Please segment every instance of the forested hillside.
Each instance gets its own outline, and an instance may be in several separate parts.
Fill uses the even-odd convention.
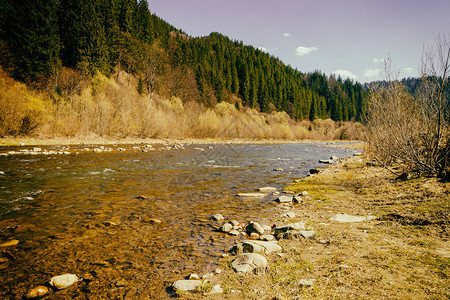
[[[193,100],[211,108],[219,102],[225,101],[235,104],[237,109],[243,106],[256,109],[262,112],[285,111],[294,119],[330,118],[337,121],[360,120],[364,106],[365,92],[360,84],[352,81],[325,75],[320,72],[305,74],[284,64],[278,59],[253,47],[231,39],[218,33],[213,33],[205,37],[194,38],[172,26],[150,12],[146,0],[46,0],[15,1],[11,0],[0,0],[0,64],[7,73],[31,86],[64,96],[80,92],[80,83],[93,76],[98,71],[110,77],[125,72],[138,78],[136,88],[140,94],[157,94],[165,98],[178,97],[185,102]]]

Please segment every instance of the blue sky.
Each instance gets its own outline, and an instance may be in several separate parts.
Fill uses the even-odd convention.
[[[149,0],[150,10],[176,27],[182,29],[191,36],[204,36],[216,31],[236,40],[258,47],[303,72],[319,70],[328,74],[334,73],[362,82],[366,82],[380,79],[383,59],[390,56],[395,66],[400,72],[400,77],[418,76],[418,70],[423,48],[433,44],[436,34],[450,34],[450,0],[380,0],[374,1],[352,0],[220,0]]]

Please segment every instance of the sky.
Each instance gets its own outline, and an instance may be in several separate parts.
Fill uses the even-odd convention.
[[[284,63],[303,72],[321,71],[328,75],[334,73],[363,83],[382,79],[383,60],[390,57],[400,77],[418,76],[420,62],[424,48],[434,45],[437,34],[450,34],[450,0],[222,0],[149,0],[149,6],[151,11],[177,28],[181,29],[191,36],[205,36],[213,32],[219,32],[234,40],[242,41],[281,59]]]

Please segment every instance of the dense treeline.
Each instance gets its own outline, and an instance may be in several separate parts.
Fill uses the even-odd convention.
[[[242,106],[258,109],[263,112],[285,111],[295,119],[331,118],[338,121],[361,120],[366,94],[361,84],[317,72],[304,74],[284,64],[278,59],[253,47],[230,39],[218,33],[213,33],[206,37],[194,38],[173,27],[155,15],[151,14],[146,0],[46,0],[30,0],[24,1],[0,0],[0,63],[5,70],[19,80],[49,89],[63,95],[79,91],[77,83],[99,71],[109,77],[124,71],[139,78],[136,89],[151,96],[154,92],[167,97],[177,96],[185,101],[194,100],[210,107],[221,101],[235,103],[237,110]]]

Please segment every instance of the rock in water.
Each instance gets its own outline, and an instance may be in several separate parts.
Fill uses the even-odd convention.
[[[224,219],[224,217],[220,214],[214,214],[216,215],[212,215],[211,218],[212,220],[216,221],[220,221]]]
[[[221,227],[221,231],[224,232],[231,232],[229,231],[233,230],[233,225],[229,224],[231,223],[226,223]]]
[[[258,188],[258,191],[261,192],[267,193],[276,191],[277,189],[273,187],[261,187],[263,188]]]
[[[242,197],[265,197],[266,195],[267,194],[259,193],[241,193],[237,194],[237,196]]]
[[[64,274],[62,275],[56,276],[51,278],[50,282],[50,285],[58,289],[64,289],[78,282],[79,280],[76,274]]]
[[[200,280],[179,280],[175,282],[174,282],[172,286],[175,290],[183,291],[187,292],[188,291],[193,291],[202,284],[202,281]]]
[[[49,291],[49,289],[45,286],[39,286],[32,288],[25,296],[26,299],[32,299],[42,297],[48,293]]]
[[[246,273],[251,271],[256,268],[263,268],[267,265],[267,261],[265,257],[259,254],[251,253],[245,253],[238,255],[238,257],[232,262],[232,266],[236,272],[241,273]]]

